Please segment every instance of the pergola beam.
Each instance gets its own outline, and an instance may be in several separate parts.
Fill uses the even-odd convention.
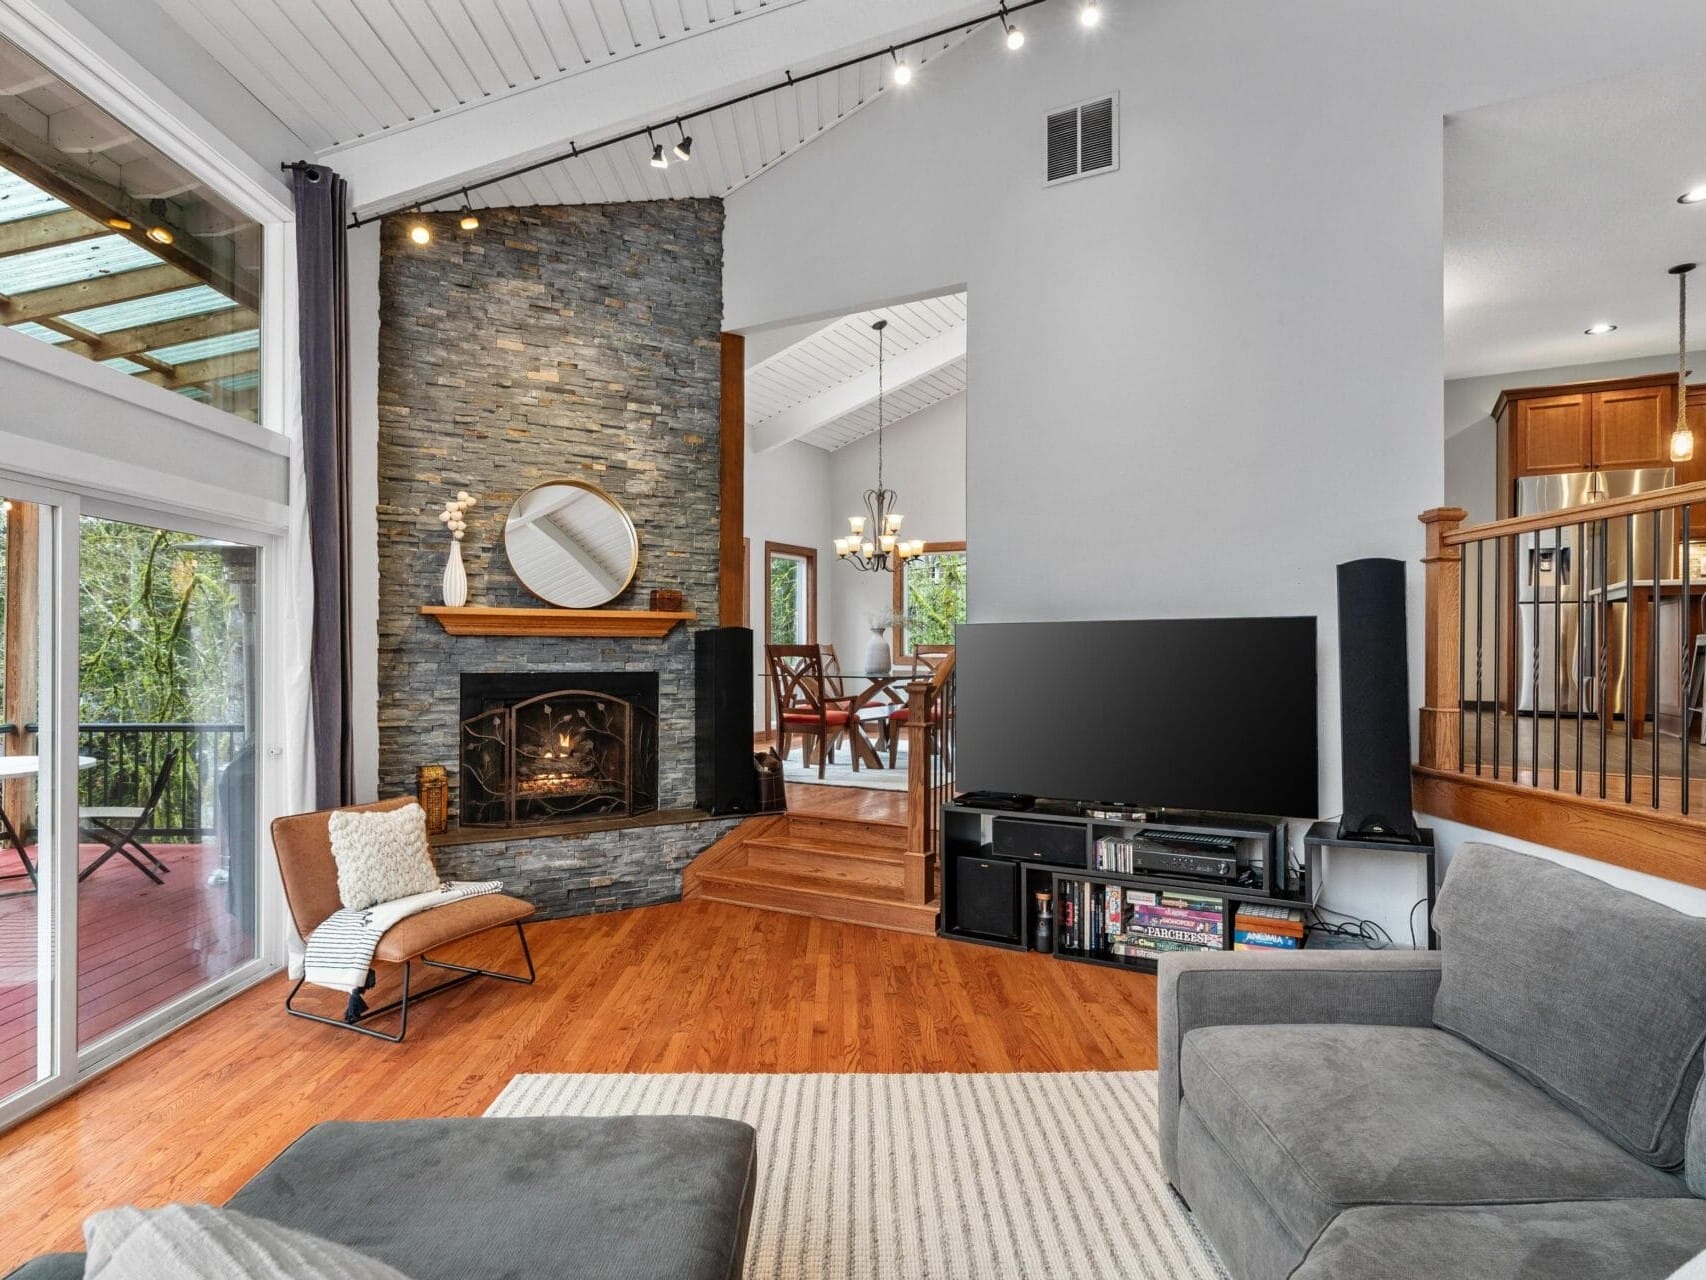
[[[259,351],[253,349],[172,366],[168,369],[135,375],[140,379],[173,390],[202,385],[221,378],[256,372],[259,366]]]
[[[39,321],[67,313],[179,290],[199,283],[175,266],[163,264],[24,293],[0,301],[0,323],[12,325],[28,321]]]
[[[96,335],[95,358],[133,357],[140,353],[258,327],[258,317],[246,308],[226,308],[215,311]]]
[[[0,258],[35,250],[84,241],[113,233],[110,228],[77,210],[64,210],[0,224]]]

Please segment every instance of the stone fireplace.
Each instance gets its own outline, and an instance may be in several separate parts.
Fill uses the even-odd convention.
[[[602,817],[630,817],[656,810],[658,802],[658,678],[653,672],[531,672],[527,673],[462,673],[461,693],[459,814],[462,826],[516,827]]]
[[[661,636],[450,635],[419,607],[439,601],[448,543],[437,511],[459,489],[478,496],[461,546],[471,605],[543,608],[518,582],[503,548],[505,516],[518,495],[542,482],[582,478],[609,492],[632,517],[641,543],[637,573],[610,610],[646,609],[652,589],[678,590],[704,626],[719,616],[721,207],[717,201],[676,201],[482,210],[478,233],[439,236],[425,253],[407,237],[407,219],[385,219],[380,244],[379,497],[379,795],[408,794],[423,763],[450,769],[452,828],[433,838],[436,868],[447,879],[498,879],[549,918],[667,901],[680,895],[681,868],[734,823],[694,811],[694,645],[688,625]]]

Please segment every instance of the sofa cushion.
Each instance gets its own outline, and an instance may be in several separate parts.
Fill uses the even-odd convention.
[[[1434,1021],[1512,1067],[1645,1161],[1664,1169],[1683,1162],[1687,1113],[1700,1078],[1702,1046],[1706,1039],[1706,923],[1553,862],[1485,845],[1468,845],[1453,858],[1435,914],[1444,952]]]
[[[1352,1209],[1336,1217],[1292,1275],[1292,1280],[1437,1280],[1442,1274],[1473,1275],[1479,1280],[1661,1280],[1706,1246],[1706,1202],[1692,1198],[1490,1205],[1458,1208],[1375,1206]],[[1442,1259],[1453,1260],[1442,1271]]]
[[[1535,1087],[1460,1039],[1435,1029],[1314,1024],[1198,1028],[1185,1035],[1181,1051],[1182,1093],[1205,1127],[1262,1191],[1297,1244],[1307,1245],[1341,1208],[1370,1203],[1466,1204],[1537,1200],[1673,1197],[1687,1195],[1681,1179],[1637,1160]]]
[[[756,1137],[750,1126],[718,1117],[662,1116],[445,1119],[321,1124],[305,1134],[232,1197],[229,1207],[332,1240],[388,1263],[415,1280],[526,1280],[560,1274],[582,1280],[732,1280],[740,1274],[755,1174]]]

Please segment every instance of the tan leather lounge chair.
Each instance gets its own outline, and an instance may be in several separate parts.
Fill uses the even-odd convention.
[[[530,903],[508,895],[491,894],[464,899],[408,917],[385,933],[377,946],[374,962],[402,965],[402,993],[399,1000],[340,1019],[296,1009],[293,1003],[305,980],[298,980],[284,1003],[289,1014],[395,1043],[405,1038],[409,1005],[482,976],[527,985],[534,983],[535,971],[521,922],[535,911]],[[297,932],[304,938],[341,907],[329,832],[329,810],[277,818],[270,827],[286,898]],[[514,925],[527,967],[525,977],[429,959],[426,953],[486,931]],[[434,968],[457,971],[460,975],[411,996],[411,971],[415,960]],[[397,1034],[389,1035],[361,1024],[392,1011],[401,1013]],[[350,807],[361,810],[391,810],[412,803],[410,796]]]

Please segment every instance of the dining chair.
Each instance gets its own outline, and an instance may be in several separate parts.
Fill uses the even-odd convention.
[[[887,717],[890,709],[881,705],[856,708],[856,698],[832,698],[823,647],[818,645],[766,645],[766,658],[772,693],[778,712],[778,749],[785,760],[791,749],[790,737],[802,738],[802,763],[810,766],[814,742],[816,746],[818,776],[823,779],[837,739],[844,733],[862,732],[865,724],[879,722]],[[860,768],[857,751],[852,754],[853,770]]]
[[[919,678],[932,678],[939,669],[955,655],[955,645],[915,645],[912,655]],[[889,768],[897,768],[899,743],[910,716],[910,708],[903,700],[885,720],[883,745],[887,748]],[[930,734],[933,744],[947,741],[947,735]],[[941,713],[939,709],[932,714],[932,724],[939,724]]]
[[[157,885],[164,885],[160,873],[169,873],[170,868],[138,839],[138,833],[149,826],[180,756],[180,749],[174,748],[166,753],[142,806],[79,806],[79,842],[105,844],[104,850],[90,865],[79,872],[78,881],[85,880],[115,855],[122,856]]]

